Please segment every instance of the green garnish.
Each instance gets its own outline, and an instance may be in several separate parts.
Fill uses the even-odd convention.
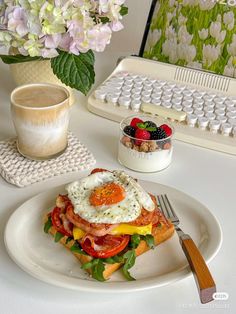
[[[91,269],[91,274],[93,278],[97,280],[102,282],[106,280],[105,279],[103,275],[104,269],[105,271],[105,266],[103,260],[104,259],[95,258],[90,261],[82,265],[81,268],[86,270],[87,269]]]
[[[73,252],[88,256],[88,254],[81,248],[80,244],[76,241],[75,242],[71,247],[70,250]]]
[[[140,235],[138,234],[133,234],[131,237],[130,244],[129,242],[130,247],[135,249],[136,248],[137,248],[140,243],[141,239]]]
[[[123,273],[127,280],[132,281],[136,279],[134,278],[130,275],[129,270],[135,263],[136,257],[135,251],[134,249],[126,252],[123,256],[124,260],[124,264],[122,268]]]
[[[150,132],[152,132],[156,131],[157,128],[154,126],[147,126],[150,124],[146,123],[137,123],[137,127],[141,129],[144,129]]]
[[[105,266],[102,260],[103,259],[95,259],[93,263],[93,265],[91,269],[92,275],[93,278],[99,281],[104,282],[106,280],[103,275],[104,269],[105,271]]]
[[[119,255],[115,255],[114,257],[113,255],[113,259],[115,263],[122,263],[123,261],[123,256]]]
[[[86,263],[84,263],[81,267],[81,269],[85,269],[85,270],[93,267],[96,263],[96,261],[95,263],[96,259],[94,259]]]
[[[58,232],[56,232],[54,239],[55,242],[59,242],[61,238],[65,237],[64,236],[62,233]]]
[[[146,234],[148,235],[142,236],[142,238],[147,244],[150,249],[154,249],[155,245],[154,241],[154,237],[150,234]]]
[[[48,220],[45,222],[44,227],[44,232],[47,233],[48,233],[52,225],[52,223],[51,216],[48,216]]]
[[[111,257],[103,259],[104,262],[108,264],[115,264],[116,262],[113,257]]]
[[[73,237],[68,237],[66,240],[65,244],[69,244],[68,243],[73,240]]]

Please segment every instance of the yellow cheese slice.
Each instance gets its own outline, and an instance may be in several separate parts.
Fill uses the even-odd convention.
[[[135,234],[144,235],[151,234],[152,232],[152,224],[150,223],[149,225],[143,226],[136,226],[125,224],[121,224],[112,230],[110,233],[114,235],[121,235],[126,234],[131,235]]]
[[[125,235],[123,234],[131,235],[135,234],[144,235],[151,234],[152,232],[152,224],[150,223],[149,225],[143,226],[135,226],[127,224],[121,224],[119,225],[110,232],[110,234],[115,235]],[[73,229],[73,234],[74,240],[78,240],[82,238],[85,234],[85,232],[79,228],[75,227]]]
[[[73,234],[74,240],[78,240],[82,238],[85,234],[85,232],[79,228],[75,227],[73,227]]]

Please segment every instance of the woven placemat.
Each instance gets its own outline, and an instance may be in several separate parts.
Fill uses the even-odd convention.
[[[16,144],[16,138],[12,138],[4,141],[0,141],[0,175],[8,182],[19,187],[23,187],[57,176],[68,173],[77,172],[83,170],[90,169],[96,162],[95,158],[89,150],[70,132],[68,135],[68,146],[65,152],[58,157],[50,160],[42,161],[36,161],[30,160],[24,157],[17,151]]]

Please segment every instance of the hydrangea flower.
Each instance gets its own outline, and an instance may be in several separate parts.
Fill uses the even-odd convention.
[[[33,57],[38,56],[46,58],[52,58],[58,55],[57,49],[61,49],[73,54],[77,55],[81,52],[85,53],[91,49],[98,52],[102,52],[111,41],[112,32],[120,31],[123,27],[121,10],[126,0],[54,0],[8,0],[6,1],[0,0],[0,28],[10,31],[6,34],[0,33],[0,45],[8,47],[13,47],[18,49],[19,53]]]

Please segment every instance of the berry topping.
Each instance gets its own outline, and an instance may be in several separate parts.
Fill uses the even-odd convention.
[[[123,132],[129,136],[134,137],[135,135],[135,128],[131,126],[126,126],[123,131],[125,131]]]
[[[166,137],[166,132],[161,127],[157,127],[156,130],[156,131],[151,132],[151,140],[158,140],[166,138],[167,136]]]
[[[150,133],[149,131],[148,133],[148,131],[144,129],[140,129],[138,128],[135,133],[135,138],[139,139],[135,141],[135,144],[139,146],[140,144],[141,146],[142,141],[140,140],[149,140],[151,136]]]
[[[137,118],[133,118],[130,124],[130,126],[134,127],[136,130],[138,128],[137,124],[139,123],[143,123],[143,121],[141,119]]]
[[[171,136],[172,134],[172,129],[166,124],[164,124],[159,127],[162,128],[165,132],[167,137]]]
[[[144,123],[146,126],[146,128],[151,128],[149,127],[156,128],[157,128],[157,126],[154,122],[150,121],[145,121]]]

